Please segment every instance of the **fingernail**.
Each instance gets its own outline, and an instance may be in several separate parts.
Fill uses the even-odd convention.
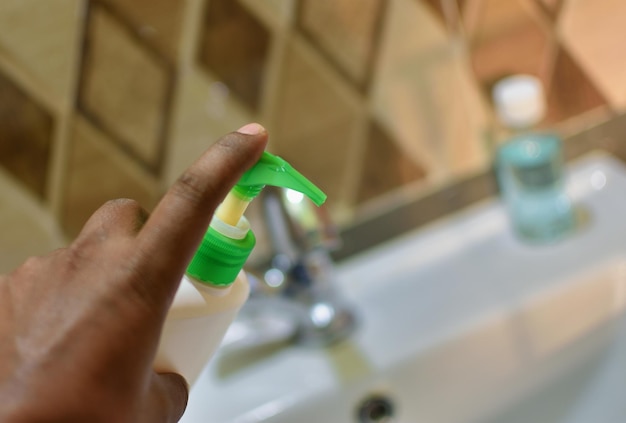
[[[261,125],[257,123],[250,123],[246,125],[237,130],[236,132],[243,134],[250,135],[256,135],[265,132],[265,128]]]

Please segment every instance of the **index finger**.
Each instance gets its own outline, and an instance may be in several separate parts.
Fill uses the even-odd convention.
[[[178,178],[159,203],[137,237],[138,247],[143,257],[141,273],[147,277],[145,282],[157,284],[149,289],[154,293],[165,290],[166,294],[173,295],[188,263],[198,247],[216,208],[243,173],[259,159],[267,143],[267,132],[260,124],[250,124],[221,138],[214,144]]]

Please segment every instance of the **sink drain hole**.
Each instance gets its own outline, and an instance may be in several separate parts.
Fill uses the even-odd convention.
[[[383,396],[372,396],[363,401],[360,405],[357,411],[358,423],[392,423],[394,415],[394,406],[391,400]]]

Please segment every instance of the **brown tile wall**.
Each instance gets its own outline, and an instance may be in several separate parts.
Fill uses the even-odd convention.
[[[620,17],[626,13],[623,0],[330,0],[190,0],[183,2],[160,0],[5,0],[0,7],[0,165],[48,207],[71,238],[94,209],[105,200],[126,195],[137,198],[150,208],[175,177],[219,135],[255,119],[268,127],[271,135],[270,150],[285,157],[328,192],[330,210],[343,227],[368,218],[373,222],[390,209],[398,227],[445,213],[440,209],[402,207],[397,198],[441,198],[473,198],[472,192],[492,192],[487,176],[480,176],[490,163],[483,137],[493,115],[488,95],[492,84],[505,75],[523,72],[539,76],[547,87],[549,111],[546,122],[570,135],[623,113],[626,106],[626,58],[621,52],[626,29]],[[621,154],[620,137],[607,142],[607,147]],[[467,203],[450,199],[445,208],[448,212]]]
[[[0,125],[0,164],[20,180],[31,190],[43,199],[46,193],[46,179],[49,167],[50,155],[53,131],[53,118],[47,110],[35,101],[13,81],[0,73],[0,115],[4,121]]]
[[[78,95],[78,108],[94,124],[107,133],[132,155],[136,156],[138,160],[156,172],[161,164],[161,153],[165,138],[171,100],[170,96],[173,80],[171,69],[167,61],[136,36],[131,27],[110,8],[94,2],[90,8],[86,19],[87,23]]]

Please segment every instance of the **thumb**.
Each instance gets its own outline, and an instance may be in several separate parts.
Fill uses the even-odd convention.
[[[173,423],[178,422],[184,413],[187,405],[189,390],[187,382],[182,375],[174,373],[168,373],[156,374],[155,372],[153,379],[146,408],[144,417],[148,417],[145,422]]]

